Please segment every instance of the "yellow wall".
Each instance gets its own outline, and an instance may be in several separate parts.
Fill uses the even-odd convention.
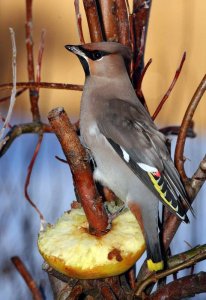
[[[206,23],[206,0],[153,0],[148,36],[146,55],[146,62],[150,57],[154,61],[149,68],[144,80],[144,91],[151,113],[156,108],[157,104],[168,87],[180,62],[183,52],[187,50],[187,58],[181,75],[167,103],[157,119],[158,124],[179,124],[187,105],[206,70],[206,37],[205,33]],[[42,74],[42,81],[78,83],[83,83],[84,75],[78,60],[64,49],[64,45],[70,43],[78,43],[78,37],[76,28],[73,1],[69,0],[53,1],[33,1],[35,59],[37,55],[41,28],[47,29],[46,46],[43,59]],[[0,63],[1,67],[0,82],[6,82],[11,81],[11,48],[8,27],[13,27],[16,33],[17,49],[17,59],[18,81],[27,81],[26,64],[26,56],[24,30],[25,16],[25,1],[0,0]],[[40,93],[40,107],[45,118],[49,110],[57,106],[64,106],[70,115],[78,117],[80,92],[75,92],[47,90],[42,89]],[[29,120],[28,96],[26,92],[24,97],[17,98],[16,111],[19,117]],[[203,131],[206,125],[205,114],[205,95],[195,117],[197,127]],[[89,41],[85,19],[84,24],[86,40]],[[27,112],[21,108],[27,107]]]

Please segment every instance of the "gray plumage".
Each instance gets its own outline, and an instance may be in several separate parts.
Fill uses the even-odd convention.
[[[147,249],[148,261],[152,261],[151,267],[157,270],[162,268],[162,257],[158,233],[158,204],[159,200],[182,220],[189,222],[182,203],[183,199],[189,207],[186,193],[165,144],[165,136],[159,132],[148,113],[138,99],[130,81],[125,64],[130,58],[130,52],[128,48],[117,43],[109,42],[84,44],[81,46],[65,46],[78,56],[85,70],[86,78],[81,102],[80,123],[80,132],[85,144],[90,150],[95,160],[97,166],[94,172],[94,178],[109,188],[130,207],[136,205],[141,212]]]

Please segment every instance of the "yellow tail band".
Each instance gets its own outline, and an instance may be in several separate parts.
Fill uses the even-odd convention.
[[[150,258],[148,261],[147,259],[147,266],[150,271],[158,271],[163,269],[164,267],[164,262],[162,261],[155,263],[157,262],[153,262]]]

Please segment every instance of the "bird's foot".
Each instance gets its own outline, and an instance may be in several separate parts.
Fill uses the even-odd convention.
[[[104,205],[106,211],[108,216],[109,220],[108,224],[111,226],[113,220],[121,214],[126,208],[124,204],[121,207],[116,205],[115,202],[116,201],[111,201],[113,202],[105,202]]]

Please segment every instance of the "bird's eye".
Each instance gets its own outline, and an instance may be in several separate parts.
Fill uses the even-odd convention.
[[[94,52],[93,53],[93,58],[94,60],[98,60],[102,58],[102,56],[101,52],[97,51],[96,51]]]

